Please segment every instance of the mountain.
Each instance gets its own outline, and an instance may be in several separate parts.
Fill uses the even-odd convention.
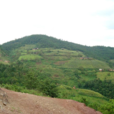
[[[49,36],[43,35],[31,35],[2,44],[0,49],[1,59],[4,64],[0,64],[0,81],[1,87],[5,87],[5,88],[20,92],[28,93],[37,95],[54,97],[64,99],[70,99],[84,103],[88,106],[104,113],[105,114],[110,114],[113,112],[114,104],[112,99],[114,99],[114,48],[110,47],[96,46],[93,47],[85,46],[69,42],[57,39]],[[6,65],[6,59],[9,62]],[[106,106],[110,105],[110,107]]]
[[[37,48],[50,48],[59,49],[64,48],[69,50],[80,51],[84,53],[88,58],[88,56],[90,57],[97,58],[95,59],[107,60],[114,59],[114,48],[112,47],[95,46],[93,47],[85,46],[69,42],[60,40],[49,36],[43,35],[30,35],[32,36],[28,36],[18,39],[17,39],[13,41],[8,42],[3,44],[2,47],[9,52],[14,49],[19,48],[26,45],[34,45],[36,49]]]

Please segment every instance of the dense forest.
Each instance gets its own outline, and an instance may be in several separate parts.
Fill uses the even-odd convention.
[[[83,87],[84,88],[93,90],[98,92],[107,97],[107,98],[114,99],[114,83],[111,82],[111,80],[106,80],[106,79],[103,81],[102,81],[99,79],[94,79],[96,80],[89,81],[84,83],[83,86],[80,85],[79,87]]]
[[[24,67],[22,63],[18,61],[16,64],[7,65],[1,64],[0,65],[0,84],[3,85],[5,84],[14,85],[14,87],[16,86],[20,86],[24,88],[31,89],[37,89],[43,92],[45,94],[43,95],[48,95],[52,97],[57,97],[57,92],[56,83],[48,77],[46,75],[44,72],[42,73],[38,71],[34,71],[34,69],[28,70],[30,69],[26,69],[26,67]]]

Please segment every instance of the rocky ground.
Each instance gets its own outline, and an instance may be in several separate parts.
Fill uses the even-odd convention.
[[[4,102],[2,98],[3,97],[0,97],[1,99],[0,105],[1,104],[0,114],[103,114],[99,112],[98,112],[93,109],[86,106],[82,103],[77,102],[72,100],[68,100],[62,99],[52,98],[40,96],[32,95],[33,94],[22,93],[16,92],[2,88],[2,92],[3,94],[3,90],[7,95],[7,99],[5,103]],[[5,96],[2,94],[0,94],[1,96]]]

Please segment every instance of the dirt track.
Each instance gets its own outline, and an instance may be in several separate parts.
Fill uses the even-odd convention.
[[[39,96],[23,93],[16,92],[9,90],[5,89],[1,89],[3,90],[7,93],[9,102],[5,107],[4,105],[0,111],[0,114],[102,114],[99,112],[95,111],[95,110],[90,108],[86,106],[82,103],[77,102],[72,100],[68,100],[53,98]]]

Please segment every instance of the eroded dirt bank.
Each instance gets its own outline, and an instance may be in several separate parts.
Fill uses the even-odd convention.
[[[9,104],[8,102],[6,106],[4,106],[0,101],[1,105],[0,114],[103,114],[99,112],[98,112],[93,109],[90,108],[86,106],[82,103],[77,102],[72,100],[68,100],[62,99],[53,98],[38,96],[30,94],[24,93],[15,92],[10,90],[4,89],[2,88],[3,91],[5,91],[8,97]]]

